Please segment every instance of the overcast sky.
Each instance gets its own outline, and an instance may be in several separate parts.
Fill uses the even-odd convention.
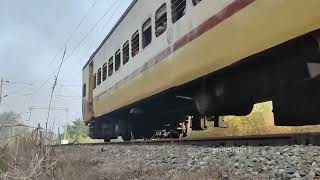
[[[24,121],[29,120],[28,107],[33,106],[48,106],[51,91],[54,81],[54,76],[61,60],[65,43],[70,35],[72,35],[67,44],[66,57],[59,76],[57,85],[52,103],[53,107],[69,108],[68,119],[69,123],[76,118],[81,117],[81,85],[81,71],[84,64],[131,2],[131,0],[18,0],[0,0],[0,76],[9,81],[32,83],[32,85],[5,83],[3,95],[8,95],[3,100],[0,106],[0,112],[12,110],[22,115]],[[30,124],[35,126],[39,121],[44,128],[46,119],[46,111],[42,110],[33,110]],[[57,129],[59,120],[61,125],[65,118],[65,113],[62,111],[52,111],[50,116],[49,125],[50,128],[55,120],[55,129]],[[106,12],[108,12],[96,27],[90,32],[94,26]],[[84,17],[86,17],[75,33],[72,33],[76,28]]]

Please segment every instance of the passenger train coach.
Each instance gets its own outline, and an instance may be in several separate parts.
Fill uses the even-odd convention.
[[[192,117],[192,128],[197,129],[204,119],[216,121],[226,115],[246,115],[250,113],[254,104],[266,101],[273,101],[274,120],[276,125],[287,125],[294,126],[316,124],[320,123],[319,103],[320,99],[320,86],[319,81],[320,67],[320,0],[155,0],[134,0],[85,65],[83,69],[83,119],[89,127],[89,137],[108,140],[121,136],[125,141],[133,138],[150,138],[158,129],[175,129],[185,122],[186,117]]]

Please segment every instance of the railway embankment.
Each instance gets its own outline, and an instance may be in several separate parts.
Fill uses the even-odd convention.
[[[55,153],[63,157],[75,162],[80,160],[84,157],[90,157],[87,162],[95,165],[87,169],[96,171],[96,175],[100,175],[109,179],[307,179],[320,179],[320,147],[309,145],[305,146],[301,145],[287,146],[271,146],[253,147],[249,146],[237,147],[222,147],[190,146],[168,145],[138,145],[126,146],[120,145],[104,146],[99,146],[70,146],[62,153]]]
[[[299,179],[305,180],[320,179],[320,146],[308,145],[294,145],[244,146],[235,146],[215,147],[207,143],[203,143],[196,145],[190,145],[174,143],[169,143],[157,144],[141,142],[136,144],[132,142],[115,144],[100,144],[55,146],[52,148],[49,146],[44,146],[33,138],[14,138],[10,143],[5,145],[5,151],[0,154],[1,168],[0,179],[66,179],[71,180],[104,179],[139,179],[145,179],[149,180],[156,179],[188,179],[192,180],[213,179]],[[4,153],[7,158],[3,158]]]

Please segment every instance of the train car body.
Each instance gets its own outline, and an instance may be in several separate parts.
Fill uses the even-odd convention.
[[[138,137],[150,137],[152,131],[167,124],[176,127],[186,116],[205,117],[232,115],[246,115],[250,112],[254,103],[270,100],[274,101],[275,122],[279,125],[303,125],[320,123],[320,117],[315,107],[319,99],[318,93],[312,93],[320,88],[318,82],[320,71],[319,39],[320,19],[320,0],[214,0],[134,0],[122,17],[90,58],[83,69],[83,119],[90,127],[90,137],[95,138],[102,138],[107,140],[122,135],[127,139],[134,134]],[[305,113],[306,103],[313,104],[308,106],[309,113]],[[297,113],[288,113],[293,111]]]

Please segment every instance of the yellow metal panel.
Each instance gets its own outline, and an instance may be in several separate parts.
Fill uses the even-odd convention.
[[[169,88],[183,84],[192,80],[210,73],[234,63],[244,58],[272,47],[286,41],[320,28],[320,0],[257,0],[249,6],[234,15],[177,51],[167,58],[158,64],[114,91],[103,94],[94,100],[94,112],[97,117],[163,91]]]

